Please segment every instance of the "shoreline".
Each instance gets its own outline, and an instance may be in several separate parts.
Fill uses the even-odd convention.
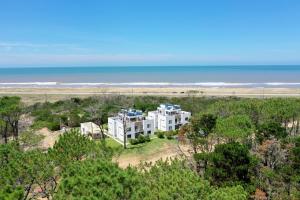
[[[300,88],[268,88],[238,87],[234,88],[230,87],[67,87],[32,87],[6,88],[0,87],[0,96],[14,96],[12,95],[20,96],[25,103],[30,104],[47,101],[53,102],[56,101],[76,97],[82,98],[94,96],[113,96],[117,95],[140,96],[155,96],[178,97],[185,97],[189,96],[200,97],[237,97],[258,98],[281,97],[300,97]]]

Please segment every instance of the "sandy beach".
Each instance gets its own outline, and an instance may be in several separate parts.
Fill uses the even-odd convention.
[[[31,88],[0,88],[0,96],[8,95],[9,96],[13,95],[22,97],[23,102],[30,104],[40,102],[48,101],[52,102],[69,98],[74,97],[78,97],[82,98],[91,96],[112,95],[131,95],[135,96],[142,95],[149,95],[164,96],[177,97],[194,96],[199,97],[203,96],[210,97],[224,97],[228,96],[245,97],[259,98],[276,97],[300,97],[300,88],[237,88],[215,87],[207,87],[203,88],[195,87],[129,87],[101,87],[103,88],[95,87],[82,87],[74,88],[76,87],[69,88],[49,87],[45,88],[41,87]]]

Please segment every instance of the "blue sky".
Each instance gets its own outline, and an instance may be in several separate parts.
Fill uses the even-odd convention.
[[[300,64],[300,0],[294,0],[163,0],[86,0],[0,0],[0,66],[65,66],[88,65],[202,65],[254,64]]]

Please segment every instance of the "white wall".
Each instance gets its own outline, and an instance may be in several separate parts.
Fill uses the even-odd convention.
[[[120,120],[116,118],[108,118],[108,133],[115,138],[121,141],[124,141],[124,137],[123,122]],[[147,119],[142,121],[142,128],[141,126],[144,135],[147,135],[149,130],[152,133],[150,134],[154,134],[154,120],[152,119]],[[136,138],[136,132],[135,130],[136,122],[127,122],[126,125],[127,133],[126,131],[127,139],[132,139]],[[148,127],[147,125],[149,124],[150,126]]]
[[[158,116],[158,129],[164,131],[175,130],[175,117],[174,115],[170,116],[166,115],[167,116],[159,115]]]
[[[142,121],[144,122],[143,123],[144,135],[147,135],[154,134],[154,120],[152,119],[146,119]]]
[[[189,112],[182,111],[181,114],[181,124],[183,125],[187,123],[188,123],[188,121],[191,117],[191,113]]]
[[[158,116],[157,111],[152,111],[148,112],[148,118],[153,119],[154,123],[154,129],[157,129],[158,127]]]
[[[108,134],[109,134],[114,137],[117,135],[116,128],[116,122],[114,118],[108,118]]]

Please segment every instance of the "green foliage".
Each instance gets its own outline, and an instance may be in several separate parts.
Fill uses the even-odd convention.
[[[300,137],[297,137],[294,142],[294,148],[293,148],[291,153],[292,153],[291,157],[293,169],[298,173],[299,176],[300,174]]]
[[[243,188],[242,186],[238,185],[239,186],[229,187],[225,187],[214,190],[209,196],[208,199],[213,200],[247,200],[249,195],[248,194]]]
[[[154,133],[158,136],[156,137],[163,139],[165,137],[164,132],[159,131],[159,132]]]
[[[0,199],[3,200],[11,200],[22,199],[24,196],[24,192],[22,187],[20,186],[15,187],[17,188],[13,188],[13,187],[9,185],[4,185],[6,186],[0,187]]]
[[[17,145],[13,143],[2,145],[0,147],[0,155],[1,159],[0,168],[0,186],[0,195],[4,195],[7,199],[17,197],[27,197],[29,193],[34,194],[33,185],[40,185],[45,187],[41,187],[42,192],[46,197],[51,197],[55,189],[56,183],[54,172],[54,166],[52,161],[48,155],[44,153],[39,150],[28,151],[24,152],[19,149]]]
[[[140,134],[137,139],[130,139],[129,141],[131,145],[141,144],[146,142],[150,142],[150,136],[148,135],[145,136]]]
[[[18,138],[19,130],[19,119],[23,111],[20,97],[12,96],[14,97],[3,96],[5,97],[0,97],[0,133],[4,140],[6,144],[9,136],[12,135],[15,140],[19,139]]]
[[[99,160],[87,160],[80,162],[76,162],[69,166],[65,171],[62,176],[61,183],[56,194],[55,199],[101,199],[105,200],[120,199],[129,199],[134,193],[135,189],[139,187],[143,183],[140,176],[135,169],[130,168],[123,170],[119,168],[116,164],[98,159]]]
[[[44,137],[43,135],[37,134],[33,131],[32,130],[29,130],[22,132],[20,135],[19,141],[21,146],[24,148],[29,147],[36,147],[39,143]]]
[[[217,121],[215,133],[216,131],[217,135],[230,141],[233,141],[240,138],[242,139],[246,139],[254,130],[253,131],[253,126],[248,116],[244,115],[233,115],[235,116],[230,116],[226,118],[219,118]]]
[[[178,160],[169,161],[160,161],[148,169],[149,166],[146,165],[143,171],[142,177],[143,183],[140,187],[138,191],[134,193],[134,199],[192,199],[206,199],[208,195],[212,190],[208,182],[202,179],[198,176],[185,163]]]
[[[214,152],[210,153],[208,157],[209,164],[205,173],[205,176],[209,179],[211,179],[211,182],[217,185],[230,185],[243,184],[241,185],[249,184],[251,180],[250,179],[251,177],[250,172],[254,165],[248,149],[247,147],[243,145],[236,142],[231,142],[231,143],[216,145]]]
[[[277,139],[285,138],[288,135],[285,128],[281,126],[281,124],[277,122],[268,122],[259,126],[258,129],[256,136],[258,141],[261,143],[265,140],[270,139],[273,137]]]
[[[94,142],[87,137],[81,134],[78,130],[74,129],[73,129],[68,132],[67,132],[62,135],[60,135],[59,139],[54,145],[52,149],[49,149],[49,153],[54,160],[56,161],[57,165],[64,166],[75,161],[78,161],[84,159],[87,154],[89,153],[93,150]]]
[[[171,199],[214,199],[214,197],[224,196],[220,199],[228,200],[231,195],[235,199],[245,199],[247,193],[240,186],[229,188],[220,189],[211,187],[209,183],[198,176],[183,162],[178,160],[168,161],[164,162],[160,161],[155,164],[145,164],[138,169],[134,168],[121,169],[117,165],[107,161],[97,159],[95,160],[85,160],[81,162],[76,162],[69,166],[62,175],[61,182],[54,199],[129,199],[136,200],[143,199],[147,200],[158,199],[166,200]]]
[[[209,113],[210,114],[203,114],[200,118],[198,122],[201,129],[204,133],[206,137],[209,133],[211,133],[212,132],[216,125],[217,116],[214,115]]]

